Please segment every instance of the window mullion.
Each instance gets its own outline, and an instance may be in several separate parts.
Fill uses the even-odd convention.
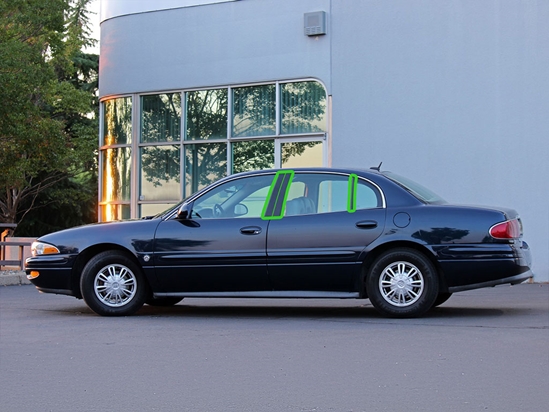
[[[132,97],[132,126],[131,163],[132,171],[130,174],[130,216],[133,220],[138,217],[139,180],[139,175],[136,171],[140,170],[140,154],[139,143],[141,132],[141,119],[140,121],[141,99],[139,95],[135,94]]]

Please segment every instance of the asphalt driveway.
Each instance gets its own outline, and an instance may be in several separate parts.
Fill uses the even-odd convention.
[[[0,287],[0,403],[5,411],[408,411],[545,411],[549,402],[549,285],[527,284],[512,287],[504,286],[455,294],[449,301],[423,318],[397,320],[380,317],[367,300],[300,300],[186,299],[172,308],[144,307],[135,317],[107,318],[96,316],[82,302],[70,297],[40,294],[31,286]]]

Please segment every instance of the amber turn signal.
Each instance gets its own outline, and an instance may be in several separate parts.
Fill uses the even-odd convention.
[[[39,276],[39,272],[37,271],[31,271],[30,274],[27,275],[27,279],[29,279],[29,280],[37,278]]]

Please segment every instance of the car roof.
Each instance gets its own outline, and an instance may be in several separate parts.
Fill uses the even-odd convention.
[[[344,168],[322,167],[301,167],[299,168],[286,168],[270,169],[250,171],[233,174],[224,178],[223,180],[227,179],[228,180],[237,177],[248,176],[260,174],[264,174],[275,173],[279,171],[290,170],[297,172],[310,172],[331,173],[356,174],[365,177],[379,176],[383,176],[383,173],[376,170],[371,169],[357,168]]]

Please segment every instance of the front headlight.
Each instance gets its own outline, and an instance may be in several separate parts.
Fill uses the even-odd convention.
[[[36,241],[32,243],[31,250],[32,256],[36,256],[60,253],[59,249],[53,245],[37,241]]]

